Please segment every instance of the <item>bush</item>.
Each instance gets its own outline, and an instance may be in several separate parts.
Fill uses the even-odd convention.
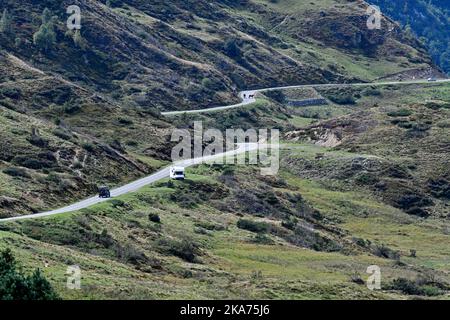
[[[195,225],[198,227],[211,231],[221,231],[226,229],[225,226],[218,224],[211,223],[209,222],[203,221],[201,222],[197,222]]]
[[[424,292],[415,282],[408,279],[402,278],[398,278],[393,281],[391,287],[392,290],[398,290],[405,294],[410,295],[422,295],[425,293]]]
[[[234,38],[231,38],[227,40],[224,45],[224,50],[226,54],[230,57],[235,59],[240,58],[242,54],[241,50],[238,45],[238,39]]]
[[[25,177],[29,178],[30,176],[25,169],[21,168],[14,167],[10,167],[3,170],[3,174],[4,173],[10,176],[17,177]]]
[[[440,288],[435,285],[431,283],[425,283],[421,284],[420,280],[413,281],[408,279],[402,278],[398,278],[393,281],[390,288],[393,290],[398,290],[405,294],[410,295],[433,296],[437,296],[443,294],[443,292]]]
[[[161,239],[157,244],[158,249],[162,252],[174,255],[188,262],[194,263],[198,261],[197,256],[201,254],[197,244],[193,242],[188,240],[184,240],[180,241],[169,239]]]
[[[39,269],[36,269],[31,276],[26,276],[20,271],[18,269],[16,261],[10,249],[0,252],[0,300],[58,300],[59,297],[50,284],[42,274]]]
[[[352,90],[344,89],[330,89],[332,90],[327,90],[324,94],[328,99],[337,104],[344,105],[351,104],[355,104],[357,96],[359,96],[358,94],[354,94]]]
[[[357,284],[360,285],[364,285],[365,283],[365,282],[361,277],[359,273],[353,273],[351,276],[351,280],[352,282]]]
[[[287,229],[292,230],[294,230],[297,224],[295,221],[289,220],[287,221],[282,221],[282,226]]]
[[[42,148],[47,148],[49,144],[49,142],[48,141],[37,134],[32,134],[30,138],[27,140],[33,145]]]
[[[133,121],[132,120],[128,118],[120,117],[118,120],[118,122],[122,125],[128,126],[133,124]]]
[[[81,109],[80,103],[71,101],[70,102],[66,102],[63,107],[65,113],[71,115],[76,113],[80,111]]]
[[[185,193],[179,192],[170,195],[170,200],[177,203],[180,207],[190,209],[197,207],[200,202],[202,202],[198,194],[190,193]],[[168,185],[169,189],[174,187],[173,182],[169,181]]]
[[[270,98],[277,102],[281,103],[285,103],[286,101],[286,97],[282,90],[272,90],[266,92],[265,95]]]
[[[58,128],[53,130],[53,134],[58,137],[64,140],[70,140],[72,137],[73,136],[69,133],[61,129]]]
[[[117,199],[113,199],[109,201],[113,208],[118,208],[127,206],[126,205],[126,203],[124,201]]]
[[[274,241],[265,234],[261,233],[257,233],[253,239],[252,240],[254,243],[266,245],[270,245],[274,244]]]
[[[396,251],[393,250],[389,248],[384,245],[379,246],[377,244],[373,250],[373,254],[379,257],[390,259],[398,260],[400,258],[400,254]]]
[[[85,150],[89,152],[93,152],[94,150],[94,145],[88,142],[86,142],[82,144],[82,146]]]
[[[134,265],[146,264],[149,260],[147,256],[142,252],[133,246],[129,244],[122,246],[118,244],[116,244],[115,248],[116,256],[123,261],[130,263]]]
[[[37,47],[45,52],[49,52],[56,42],[56,34],[54,28],[54,20],[49,9],[45,8],[42,15],[42,24],[37,32],[33,36],[33,42]]]
[[[387,115],[391,117],[404,117],[412,115],[412,111],[411,111],[407,109],[399,109],[399,110],[388,112],[388,114]]]
[[[14,99],[19,99],[21,95],[21,93],[18,88],[14,88],[2,87],[4,88],[0,88],[0,94],[9,98]]]
[[[253,221],[252,220],[240,219],[237,223],[237,227],[241,229],[242,229],[257,233],[265,233],[269,231],[270,227],[270,225],[266,223]]]
[[[79,169],[83,169],[83,164],[80,160],[76,159],[75,158],[72,165],[72,169],[79,170]]]
[[[202,81],[202,86],[206,89],[212,89],[214,88],[214,84],[212,80],[209,78],[203,78]]]
[[[161,221],[161,220],[158,214],[152,213],[151,212],[148,216],[149,220],[152,222],[156,223],[160,223]]]
[[[52,167],[54,163],[51,158],[49,159],[45,153],[43,153],[36,156],[36,158],[29,156],[17,156],[11,161],[15,164],[24,167],[32,169],[37,170],[45,168],[50,168]]]
[[[12,24],[13,20],[7,9],[4,9],[2,16],[0,19],[0,34],[6,34],[4,35],[9,36],[13,35],[13,29]]]
[[[383,93],[379,90],[374,88],[366,88],[368,89],[364,90],[363,94],[366,96],[379,96]]]

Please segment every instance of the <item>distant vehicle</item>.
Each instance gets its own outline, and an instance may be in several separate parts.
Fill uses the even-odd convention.
[[[99,194],[99,198],[111,198],[111,194],[109,188],[105,186],[100,186],[98,189]]]
[[[434,82],[438,80],[434,77],[431,77],[427,79],[427,81],[432,82]]]
[[[185,178],[185,168],[183,167],[171,167],[170,170],[170,178],[176,180],[184,180]]]

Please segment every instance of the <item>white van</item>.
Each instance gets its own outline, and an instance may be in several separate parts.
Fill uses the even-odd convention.
[[[185,168],[183,167],[171,167],[170,170],[170,177],[171,179],[180,180],[184,180],[185,178]]]

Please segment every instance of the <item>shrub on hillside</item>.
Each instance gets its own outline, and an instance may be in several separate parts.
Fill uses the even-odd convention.
[[[0,88],[0,95],[2,95],[12,99],[19,99],[21,95],[21,94],[20,90],[16,88],[15,88],[4,87]]]
[[[400,257],[400,256],[399,252],[392,250],[383,244],[381,245],[375,245],[373,249],[373,254],[379,257],[390,259],[398,260]]]
[[[131,264],[136,265],[146,264],[149,259],[146,255],[135,247],[129,244],[127,244],[123,246],[117,243],[115,243],[115,248],[116,256],[121,260]]]
[[[387,115],[391,117],[404,117],[412,115],[412,111],[411,111],[407,109],[399,109],[399,110],[388,112]]]
[[[151,213],[148,215],[149,221],[156,223],[160,223],[161,221],[160,217],[159,215],[154,213]]]
[[[191,241],[186,239],[181,241],[170,239],[162,239],[158,241],[157,246],[160,252],[167,254],[171,254],[180,258],[188,262],[194,263],[198,262],[198,255],[200,255],[200,250],[197,244]]]
[[[237,227],[241,229],[242,229],[257,233],[264,233],[269,231],[270,227],[270,225],[266,223],[262,222],[258,222],[250,220],[244,219],[240,219],[237,223]]]
[[[337,104],[344,105],[351,105],[356,104],[356,100],[355,99],[352,95],[346,94],[342,95],[338,95],[329,97],[331,101]]]
[[[405,294],[410,295],[425,295],[425,290],[421,287],[415,282],[411,280],[403,278],[397,278],[399,279],[394,279],[390,287],[391,290],[398,290]]]
[[[42,14],[42,24],[37,32],[33,36],[33,41],[36,46],[44,52],[48,52],[52,49],[56,42],[56,34],[54,24],[54,20],[49,9],[45,8]]]
[[[44,155],[40,153],[39,158],[35,158],[31,156],[17,156],[12,160],[12,164],[13,163],[20,166],[32,169],[37,170],[45,168],[51,168],[53,165],[55,163],[42,156]]]
[[[271,245],[275,243],[272,239],[265,234],[261,233],[257,233],[253,239],[251,240],[255,243],[265,245]]]
[[[10,249],[7,249],[0,252],[0,300],[55,300],[60,299],[51,285],[42,274],[40,270],[36,269],[30,277],[22,273],[18,267],[15,259]]]
[[[198,227],[211,231],[221,231],[226,229],[226,227],[220,224],[211,223],[206,221],[201,221],[194,224]]]
[[[242,56],[242,52],[238,44],[238,39],[236,38],[231,38],[227,40],[224,45],[224,50],[226,54],[230,57],[234,59],[237,59],[241,57]]]
[[[47,148],[49,144],[49,141],[45,139],[38,134],[32,134],[30,138],[27,140],[33,145],[42,148]]]
[[[85,150],[89,152],[93,152],[95,148],[93,144],[88,142],[86,142],[82,144],[82,146]]]
[[[119,208],[127,206],[127,204],[123,201],[119,199],[113,199],[108,202],[112,205],[112,207],[116,209]]]
[[[14,34],[13,23],[13,19],[8,10],[4,8],[3,13],[0,19],[0,34],[3,34],[9,38],[11,38]]]
[[[263,93],[268,97],[276,101],[277,102],[281,103],[285,103],[286,101],[286,97],[282,90],[275,90],[271,91],[267,91],[266,93]]]
[[[25,177],[29,178],[30,176],[25,169],[21,168],[14,167],[10,167],[5,169],[2,172],[10,176],[15,177]]]
[[[69,140],[73,137],[72,136],[69,132],[59,128],[55,128],[52,133],[56,136],[64,140]]]

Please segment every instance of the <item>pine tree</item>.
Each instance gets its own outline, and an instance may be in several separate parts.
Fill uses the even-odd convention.
[[[33,40],[34,44],[44,51],[47,52],[51,50],[56,41],[56,34],[54,30],[54,25],[50,10],[47,8],[45,8],[42,15],[42,24],[37,32],[33,36]]]
[[[43,11],[41,19],[42,19],[42,24],[46,24],[52,21],[52,17],[51,12],[48,8],[45,8]]]
[[[86,48],[87,44],[86,40],[82,37],[80,30],[76,30],[74,34],[73,35],[73,40],[76,46],[79,48],[84,50]]]
[[[405,26],[404,30],[405,34],[405,36],[409,39],[414,39],[415,37],[414,32],[413,32],[411,27],[409,23]]]
[[[7,249],[0,252],[0,300],[55,300],[60,299],[52,287],[39,270],[37,270],[30,276],[25,275],[21,272],[21,268],[19,268],[11,250]]]
[[[0,20],[0,33],[2,33],[8,36],[10,36],[13,34],[12,23],[12,18],[9,13],[7,9],[4,9],[2,16]]]

